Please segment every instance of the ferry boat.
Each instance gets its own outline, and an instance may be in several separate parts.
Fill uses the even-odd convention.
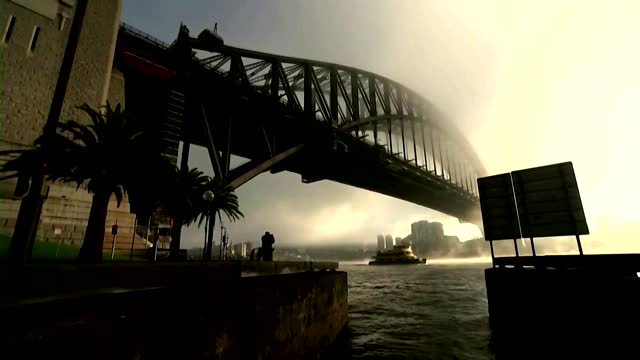
[[[372,261],[369,262],[369,265],[382,265],[405,264],[426,264],[426,258],[421,259],[414,255],[410,244],[404,244],[402,245],[394,245],[393,249],[382,250],[377,252],[377,255],[372,258]]]

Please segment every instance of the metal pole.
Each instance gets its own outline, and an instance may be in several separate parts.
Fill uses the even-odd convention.
[[[115,234],[113,234],[112,246],[111,253],[111,261],[115,260],[114,259],[115,247],[116,243],[116,239],[117,233]],[[118,220],[116,217],[116,221],[115,226],[117,227]]]
[[[583,251],[580,238],[579,235],[576,235],[577,243],[579,251],[579,254],[582,255],[583,255]]]
[[[154,257],[153,261],[156,262],[157,260],[158,247],[159,243],[159,238],[157,242],[156,240],[154,243]],[[154,235],[154,239],[155,241],[155,237]]]
[[[134,219],[133,231],[130,254],[130,262],[132,261],[133,253],[134,249],[135,239],[137,224],[137,219],[138,221],[137,214],[136,217]]]
[[[518,248],[517,239],[512,240],[514,241],[515,253],[516,257],[519,257],[519,252]]]
[[[19,265],[26,263],[31,256],[33,246],[36,236],[44,200],[45,177],[47,172],[47,157],[51,154],[53,137],[56,132],[72,68],[88,0],[77,0],[76,6],[56,85],[47,119],[43,131],[44,140],[40,147],[40,151],[34,173],[28,193],[21,203],[9,250],[9,261],[14,264]]]
[[[57,241],[56,252],[55,256],[56,260],[58,258],[59,248],[60,244],[62,239],[60,235],[56,235]]]
[[[532,254],[535,258],[536,255],[535,246],[533,237],[530,237],[530,242],[532,250]]]
[[[146,229],[146,233],[145,240],[148,244],[148,240],[150,233],[151,215],[150,213],[148,220],[148,224]],[[157,252],[157,248],[155,244],[154,247],[154,261],[155,263],[155,259]]]
[[[490,247],[492,262],[492,266],[495,267],[495,257],[493,244],[493,240],[490,240]]]
[[[146,231],[145,241],[149,242],[148,241],[149,234],[150,232],[151,216],[152,215],[149,215],[147,228]]]

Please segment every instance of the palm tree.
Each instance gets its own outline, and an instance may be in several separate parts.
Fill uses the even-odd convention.
[[[171,257],[175,259],[179,256],[182,226],[190,224],[201,216],[202,207],[199,205],[208,179],[203,172],[196,169],[179,169],[174,166],[173,175],[168,180],[167,187],[171,191],[165,191],[162,198],[160,207],[163,214],[170,216],[173,220],[171,231],[171,241],[170,245]]]
[[[233,189],[227,182],[219,178],[215,177],[209,179],[204,187],[204,191],[212,191],[214,195],[213,199],[209,204],[200,196],[200,225],[209,214],[210,216],[210,229],[215,228],[215,217],[218,216],[221,222],[220,214],[224,213],[229,220],[233,222],[244,216],[239,208],[238,198]],[[207,260],[211,259],[213,245],[212,238],[208,238],[205,255]]]
[[[136,184],[142,175],[141,168],[161,166],[168,161],[162,157],[158,141],[154,141],[153,133],[139,120],[132,117],[118,105],[113,110],[108,103],[104,112],[99,112],[86,105],[80,107],[90,118],[91,124],[86,126],[73,121],[68,121],[60,126],[63,135],[71,134],[75,142],[71,152],[75,165],[71,172],[71,176],[61,180],[68,182],[76,182],[79,186],[88,180],[87,189],[94,196],[84,240],[78,259],[83,262],[101,262],[108,204],[112,194],[116,197],[118,207],[130,184]]]
[[[40,151],[43,139],[38,137],[33,148],[0,151],[0,157],[4,157],[8,159],[0,168],[0,173],[6,174],[0,177],[0,181],[13,178],[17,178],[17,182],[14,194],[15,197],[21,197],[28,193],[30,186],[30,182],[35,173],[35,165],[42,155]],[[69,175],[68,169],[72,166],[69,159],[69,149],[68,144],[71,140],[65,137],[56,137],[53,140],[52,151],[56,152],[49,157],[47,179],[52,181]]]
[[[76,183],[79,188],[85,184],[93,199],[83,243],[78,260],[82,262],[101,262],[102,254],[108,206],[111,196],[115,195],[118,207],[131,184],[140,184],[141,166],[166,168],[163,164],[167,162],[152,132],[139,120],[132,117],[118,105],[114,109],[108,104],[104,107],[104,111],[98,111],[85,104],[78,108],[86,113],[90,119],[90,124],[84,125],[72,120],[61,123],[55,136],[55,153],[49,157],[54,160],[48,164],[47,174],[48,180]],[[43,139],[38,139],[35,149],[12,151],[18,157],[8,162],[2,167],[1,172],[12,171],[9,177],[18,177],[18,190],[23,191],[27,180],[33,175],[27,170],[33,167],[27,165],[40,154],[38,145]]]

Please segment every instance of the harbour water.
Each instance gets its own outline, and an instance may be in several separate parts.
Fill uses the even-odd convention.
[[[368,266],[365,261],[357,263],[353,262],[340,263],[340,269],[348,272],[352,358],[361,359],[493,359],[490,343],[489,319],[483,269],[491,265],[487,262],[432,261],[425,265]]]

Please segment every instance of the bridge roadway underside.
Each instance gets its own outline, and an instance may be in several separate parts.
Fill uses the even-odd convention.
[[[304,148],[269,170],[273,173],[281,171],[290,171],[301,175],[302,181],[307,183],[326,179],[376,192],[430,208],[458,218],[462,221],[481,225],[481,218],[477,200],[466,194],[445,180],[426,172],[395,157],[327,124],[295,112],[289,107],[251,88],[241,88],[215,73],[203,71],[193,75],[199,80],[181,88],[187,100],[180,140],[206,147],[208,142],[202,121],[203,117],[202,104],[218,151],[229,149],[231,154],[252,160],[245,168],[270,159],[275,155],[303,143]],[[170,91],[183,86],[176,80],[158,80],[124,68],[126,105],[129,111],[159,123],[166,115]]]

